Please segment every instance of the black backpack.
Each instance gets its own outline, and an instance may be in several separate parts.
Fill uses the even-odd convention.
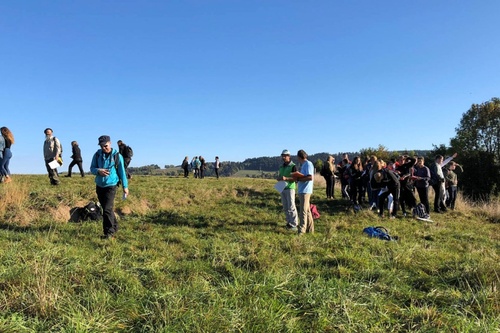
[[[83,207],[81,212],[82,218],[82,220],[92,220],[94,221],[102,219],[102,209],[101,205],[97,202],[90,201],[87,205]]]
[[[123,151],[123,157],[128,158],[132,158],[133,156],[133,149],[129,146],[127,145]]]

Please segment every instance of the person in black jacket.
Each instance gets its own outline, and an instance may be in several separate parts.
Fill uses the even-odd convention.
[[[77,165],[79,169],[82,178],[85,175],[83,170],[82,163],[81,151],[77,142],[78,141],[73,141],[71,142],[72,150],[72,156],[71,154],[72,162],[69,164],[68,169],[68,174],[64,177],[71,177],[72,171],[73,166]]]
[[[400,186],[399,177],[391,170],[387,169],[383,169],[374,173],[372,180],[372,188],[376,188],[380,187],[385,191],[379,195],[378,202],[379,212],[379,216],[383,218],[383,213],[385,200],[391,193],[393,196],[393,209],[390,218],[395,218],[397,214],[399,204]]]
[[[399,160],[399,164],[396,168],[396,172],[400,177],[401,192],[400,194],[401,198],[400,202],[402,211],[404,216],[408,215],[407,214],[406,208],[410,208],[410,213],[412,208],[416,207],[416,199],[414,193],[414,189],[412,177],[413,175],[414,166],[416,162],[416,158],[402,155]]]
[[[130,154],[129,148],[122,140],[118,140],[117,143],[119,152],[122,156],[123,157],[127,180],[133,178],[129,172],[128,167],[131,161],[132,157]]]

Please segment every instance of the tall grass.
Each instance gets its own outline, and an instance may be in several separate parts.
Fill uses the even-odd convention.
[[[116,210],[120,215],[120,229],[116,241],[101,241],[102,225],[94,222],[68,223],[70,207],[83,205],[95,197],[95,188],[91,177],[65,179],[60,187],[51,187],[45,176],[17,176],[14,182],[0,186],[0,331],[11,332],[457,332],[498,332],[500,320],[498,223],[491,223],[489,208],[471,206],[461,199],[454,212],[432,215],[436,223],[430,224],[411,219],[378,219],[372,211],[364,210],[355,214],[343,200],[325,201],[324,186],[317,184],[312,199],[323,215],[316,222],[316,233],[299,237],[285,229],[279,196],[273,189],[271,180],[240,178],[196,179],[138,176],[132,180],[129,199],[123,201],[117,198]],[[361,231],[367,225],[383,225],[400,238],[399,242],[386,242],[365,237]]]

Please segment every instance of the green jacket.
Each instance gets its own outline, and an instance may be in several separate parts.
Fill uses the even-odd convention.
[[[291,160],[290,163],[287,165],[284,164],[280,166],[279,171],[279,177],[290,177],[292,172],[298,171],[296,170],[296,166]],[[294,181],[287,181],[287,185],[284,189],[296,189],[296,182]]]

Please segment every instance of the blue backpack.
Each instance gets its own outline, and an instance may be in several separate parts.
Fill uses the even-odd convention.
[[[399,238],[396,236],[390,236],[386,228],[380,226],[374,227],[370,226],[363,229],[363,232],[367,234],[369,237],[373,237],[388,241],[395,241]]]

